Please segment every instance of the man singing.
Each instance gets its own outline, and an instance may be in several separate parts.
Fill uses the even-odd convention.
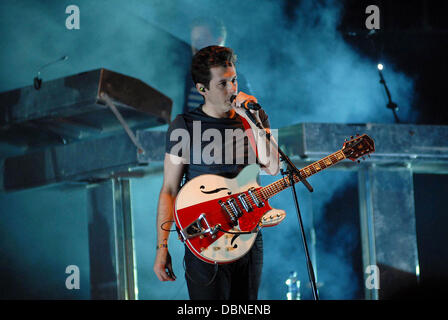
[[[209,46],[198,51],[193,57],[191,70],[193,81],[198,91],[204,98],[204,103],[198,107],[175,118],[167,132],[163,183],[159,197],[157,217],[157,251],[153,269],[160,281],[174,281],[176,277],[173,271],[168,246],[169,229],[173,221],[173,212],[176,197],[182,185],[195,177],[205,174],[213,174],[233,178],[249,163],[250,153],[256,152],[256,161],[267,174],[275,175],[279,173],[279,158],[277,150],[266,138],[249,118],[244,107],[249,102],[257,102],[255,97],[238,91],[237,73],[235,67],[236,57],[232,49],[220,46]],[[257,300],[263,260],[263,248],[261,231],[259,232],[254,244],[248,253],[236,261],[228,264],[214,265],[202,261],[192,254],[186,246],[185,250],[185,273],[190,299],[234,299]],[[176,129],[182,129],[190,134],[191,145],[199,141],[193,141],[193,124],[200,120],[201,133],[209,129],[216,129],[224,138],[226,130],[245,130],[245,126],[250,125],[256,143],[252,145],[245,139],[244,152],[232,152],[232,162],[226,156],[230,149],[234,151],[234,140],[229,141],[222,139],[222,160],[211,164],[203,159],[194,162],[193,150],[179,154],[172,151],[177,141],[170,141],[171,133]],[[265,128],[269,128],[268,116],[262,109],[258,111],[251,111],[253,115]],[[200,141],[202,148],[207,145],[208,141]],[[258,149],[253,151],[256,144]]]

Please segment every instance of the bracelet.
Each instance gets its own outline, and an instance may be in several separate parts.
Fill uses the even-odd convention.
[[[156,250],[160,249],[161,248],[168,248],[168,245],[166,244],[160,244],[156,246]]]

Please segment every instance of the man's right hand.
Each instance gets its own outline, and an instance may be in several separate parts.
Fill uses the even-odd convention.
[[[153,269],[156,275],[160,281],[175,281],[176,277],[174,273],[172,268],[171,257],[167,248],[159,248],[157,251],[156,257]]]

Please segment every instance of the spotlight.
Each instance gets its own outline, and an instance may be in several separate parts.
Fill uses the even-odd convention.
[[[383,71],[383,66],[380,62],[377,66],[379,68],[377,69],[381,71],[382,69]]]

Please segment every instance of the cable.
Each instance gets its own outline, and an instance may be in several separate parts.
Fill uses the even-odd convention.
[[[164,224],[169,223],[174,223],[175,221],[173,220],[171,221],[165,221],[165,222],[161,224],[160,228],[165,231],[172,232],[177,231],[177,229],[170,230],[168,229],[164,229],[163,226]]]
[[[183,265],[186,276],[192,281],[198,285],[203,286],[208,286],[215,280],[217,273],[218,269],[218,265],[219,264],[215,263],[215,267],[214,274],[210,281],[205,284],[199,283],[199,282],[194,280],[191,275],[190,276],[186,269],[185,257],[184,255],[183,261]]]

